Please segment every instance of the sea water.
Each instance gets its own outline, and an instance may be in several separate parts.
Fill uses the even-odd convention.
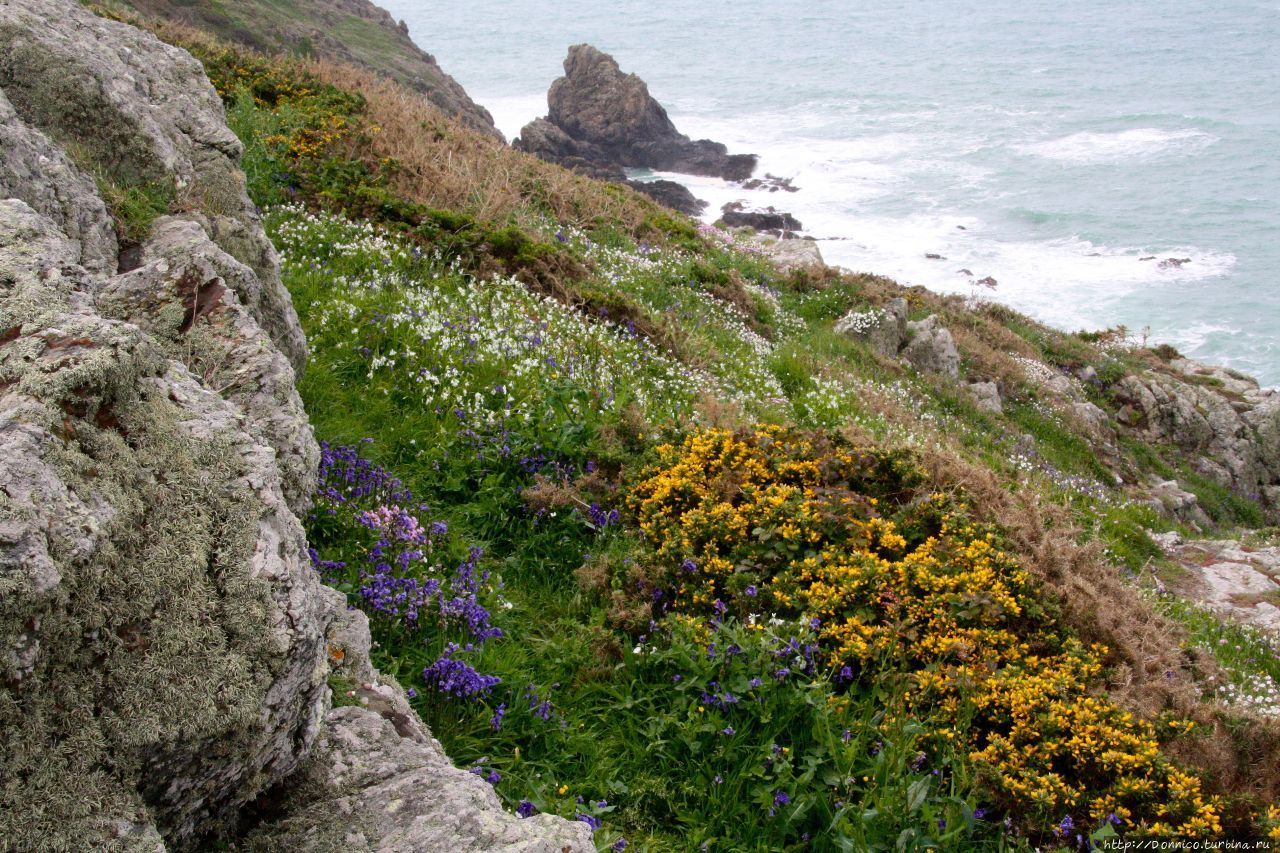
[[[681,131],[761,155],[759,170],[792,179],[798,193],[751,191],[718,180],[668,174],[710,203],[708,221],[730,200],[794,213],[830,263],[946,292],[971,292],[974,280],[990,276],[998,285],[980,293],[1068,331],[1125,325],[1135,336],[1172,344],[1187,355],[1256,375],[1265,386],[1280,382],[1280,1],[1261,0],[1163,0],[1159,2],[1015,0],[812,2],[625,0],[611,3],[381,0],[477,101],[488,108],[510,140],[527,121],[546,113],[546,92],[571,44],[588,41],[643,78]]]

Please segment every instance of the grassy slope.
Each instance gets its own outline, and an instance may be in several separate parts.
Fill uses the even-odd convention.
[[[357,65],[397,81],[423,94],[445,114],[460,116],[469,127],[497,136],[490,115],[472,101],[462,88],[440,68],[433,57],[420,49],[384,10],[370,2],[339,3],[328,0],[132,0],[117,0],[115,5],[152,18],[199,27],[227,41],[265,52],[327,59]]]
[[[1086,833],[1110,833],[1116,809],[1121,832],[1160,833],[1195,815],[1157,815],[1155,799],[1175,804],[1167,759],[1143,758],[1151,793],[1116,793],[1117,774],[1087,770],[1086,747],[1045,734],[1047,758],[1072,789],[1037,798],[1011,784],[1011,756],[973,757],[1009,724],[992,715],[1006,693],[989,677],[978,691],[954,688],[955,664],[910,647],[882,657],[851,657],[808,619],[821,611],[767,508],[721,507],[747,526],[715,540],[735,568],[716,588],[686,578],[677,552],[714,560],[705,546],[666,536],[662,523],[642,528],[641,483],[677,470],[677,458],[658,449],[719,426],[749,437],[763,424],[793,424],[822,444],[837,430],[867,450],[866,465],[904,449],[914,462],[877,480],[812,493],[883,496],[874,513],[907,535],[905,556],[883,527],[877,553],[852,552],[860,566],[911,565],[928,532],[967,552],[975,540],[916,517],[933,496],[972,531],[996,521],[1000,557],[977,579],[958,557],[939,566],[965,583],[1012,583],[1027,619],[947,603],[935,616],[969,621],[1009,672],[1054,679],[1074,715],[1085,690],[1105,689],[1151,723],[1128,724],[1106,703],[1091,721],[1100,739],[1149,738],[1198,770],[1205,786],[1227,798],[1212,808],[1233,834],[1266,833],[1275,780],[1253,767],[1278,740],[1273,726],[1201,699],[1211,676],[1245,686],[1277,675],[1273,648],[1178,603],[1152,602],[1127,578],[1160,559],[1145,531],[1174,525],[1128,500],[1110,474],[1173,471],[1185,464],[1167,449],[1129,445],[1105,467],[1079,425],[1028,379],[1014,355],[1069,369],[1092,364],[1104,381],[1091,397],[1106,408],[1106,383],[1159,361],[1144,351],[1059,333],[993,305],[970,305],[868,276],[805,272],[784,276],[723,233],[700,231],[622,188],[603,187],[479,139],[388,86],[332,67],[270,64],[169,28],[204,60],[247,147],[245,163],[314,351],[302,391],[321,439],[349,445],[395,474],[414,494],[322,502],[309,527],[328,578],[374,609],[381,667],[419,690],[418,708],[460,763],[473,763],[511,804],[604,821],[596,839],[657,850],[818,848],[995,849],[1057,844],[1065,817]],[[1000,380],[1010,401],[1003,416],[980,413],[953,383],[910,372],[831,330],[835,318],[906,294],[914,317],[936,312],[958,336],[967,377]],[[1072,650],[1075,636],[1111,647],[1101,659],[1070,651],[1073,670],[1047,670],[992,638],[1033,625],[1036,648]],[[871,575],[840,593],[850,612],[885,613],[906,586]],[[418,620],[404,610],[425,583],[440,583],[456,601],[484,607],[504,636],[482,639],[460,608],[423,597]],[[411,549],[351,509],[375,509],[397,505],[432,532]],[[405,570],[388,569],[404,599],[375,592],[378,535],[405,556]],[[812,541],[836,549],[866,522],[846,508]],[[929,705],[911,688],[927,671],[952,673]],[[454,677],[448,694],[422,675],[444,661]],[[1225,497],[1214,505],[1225,524],[1249,515]],[[355,81],[356,97],[326,87],[322,81]],[[703,495],[738,494],[732,478]],[[448,654],[449,641],[477,646]]]

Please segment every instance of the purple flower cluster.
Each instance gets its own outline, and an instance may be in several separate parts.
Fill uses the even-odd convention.
[[[472,698],[486,695],[502,680],[498,677],[482,675],[468,663],[454,657],[459,652],[475,651],[472,644],[462,647],[455,643],[449,643],[440,657],[423,671],[423,679],[429,686],[433,686],[440,692],[459,698]]]
[[[617,508],[607,511],[603,510],[598,503],[594,502],[588,508],[586,516],[589,523],[595,530],[602,530],[612,525],[620,523],[620,512]]]
[[[333,446],[322,440],[319,476],[318,499],[336,504],[344,504],[370,497],[374,503],[407,504],[412,501],[412,495],[399,480],[385,470],[359,455],[358,445]],[[361,444],[372,443],[372,439],[363,439]]]
[[[365,612],[412,629],[461,632],[468,642],[464,648],[451,641],[440,658],[422,672],[425,682],[439,691],[460,699],[486,695],[499,680],[482,674],[456,656],[503,634],[480,599],[490,576],[476,567],[482,552],[475,547],[446,579],[439,564],[432,564],[429,558],[447,547],[448,524],[438,519],[424,525],[419,516],[428,507],[414,504],[411,492],[396,477],[361,456],[358,446],[332,446],[324,442],[313,523],[323,535],[349,555],[353,549],[358,557],[353,568],[346,562],[322,559],[316,547],[309,550],[312,562],[327,583],[339,585],[345,575],[345,588],[357,594]],[[501,726],[501,711],[494,717]]]
[[[545,698],[541,696],[534,686],[530,684],[525,688],[524,695],[528,705],[528,709],[532,715],[544,721],[549,721],[552,715],[553,706],[548,694]]]

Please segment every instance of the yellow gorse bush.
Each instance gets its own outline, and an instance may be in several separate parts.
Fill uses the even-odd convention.
[[[903,705],[886,710],[889,720],[902,713],[932,722],[931,738],[961,750],[979,767],[996,800],[1046,832],[1078,821],[1109,822],[1136,834],[1204,837],[1221,832],[1219,803],[1202,793],[1200,779],[1177,768],[1159,752],[1155,728],[1090,690],[1101,673],[1105,648],[1087,648],[1056,622],[1031,578],[1001,546],[996,530],[967,521],[962,498],[926,491],[924,478],[905,454],[856,448],[834,437],[774,426],[745,431],[706,430],[658,450],[660,462],[631,493],[640,528],[669,570],[677,608],[689,614],[725,609],[756,625],[763,614],[815,620],[823,656],[833,676],[857,689],[891,677],[909,681]]]

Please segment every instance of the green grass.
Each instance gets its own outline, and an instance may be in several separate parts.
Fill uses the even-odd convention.
[[[427,626],[373,614],[376,666],[419,692],[414,705],[460,765],[478,767],[509,805],[602,820],[596,842],[609,846],[622,834],[636,850],[712,849],[1023,850],[1030,846],[985,816],[991,791],[962,750],[926,745],[927,720],[885,721],[903,689],[892,681],[840,695],[829,674],[773,679],[777,645],[808,630],[793,622],[754,632],[730,620],[718,629],[721,652],[711,657],[705,628],[662,618],[660,602],[643,600],[657,569],[630,520],[598,524],[590,512],[616,510],[661,443],[679,439],[731,402],[742,420],[838,430],[850,425],[892,447],[943,446],[1072,508],[1089,536],[1107,545],[1113,561],[1135,572],[1160,555],[1146,532],[1172,523],[1125,501],[1088,442],[1051,409],[1010,400],[1003,417],[980,413],[957,388],[894,366],[831,328],[836,319],[887,286],[867,276],[820,280],[777,274],[762,258],[673,216],[656,216],[632,233],[620,227],[576,228],[547,218],[520,228],[398,200],[366,166],[329,157],[323,146],[300,158],[289,147],[337,115],[358,120],[362,103],[329,88],[291,95],[267,70],[241,79],[228,118],[246,144],[244,165],[254,201],[269,208],[265,223],[284,260],[283,273],[313,350],[300,390],[320,439],[354,445],[412,490],[418,518],[448,525],[422,563],[421,576],[442,582],[479,547],[477,598],[503,633],[458,657],[501,682],[469,702],[439,694],[423,683],[423,671],[468,634],[448,618]],[[331,581],[353,595],[370,552],[364,527],[318,514],[308,530],[323,559],[347,562]],[[1009,312],[1004,322],[1053,364],[1073,365],[1090,352],[1082,340],[1050,332]],[[1215,520],[1250,520],[1243,499],[1194,482]],[[1173,455],[1129,442],[1121,450],[1140,473],[1177,472]],[[1034,440],[1033,461],[1011,458],[1022,432]],[[703,698],[726,690],[753,700],[719,707]],[[1198,643],[1211,629],[1183,615]],[[529,275],[553,264],[554,277]]]

